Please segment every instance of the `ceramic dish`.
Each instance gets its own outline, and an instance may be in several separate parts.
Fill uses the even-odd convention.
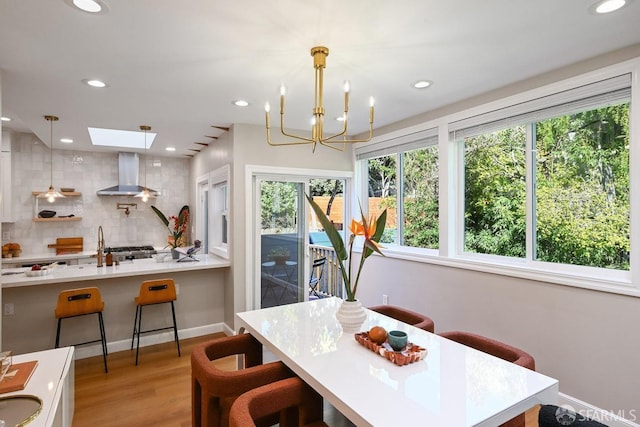
[[[27,270],[25,273],[27,277],[35,277],[44,276],[50,273],[48,269],[42,269],[40,270]]]

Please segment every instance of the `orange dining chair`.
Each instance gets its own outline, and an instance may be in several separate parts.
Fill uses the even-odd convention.
[[[191,353],[192,387],[192,427],[229,427],[229,413],[232,403],[242,394],[257,387],[294,376],[294,374],[280,361],[263,364],[262,344],[250,334],[241,334],[212,340],[195,347]],[[240,356],[243,368],[231,371],[218,368],[214,362],[227,356]],[[277,423],[277,416],[258,421],[257,425],[272,425]]]
[[[439,333],[443,337],[502,359],[535,371],[535,362],[533,357],[524,351],[499,341],[482,336],[466,332],[455,331]],[[513,418],[499,427],[525,427],[525,414],[523,413]]]
[[[293,377],[259,387],[242,394],[233,404],[230,411],[230,427],[256,427],[256,420],[263,419],[268,416],[278,415],[278,426],[307,427],[329,427],[322,421],[323,413],[323,401],[321,396],[298,377]]]
[[[155,279],[145,281],[141,284],[139,294],[134,300],[136,307],[136,311],[134,321],[133,334],[131,344],[131,349],[133,349],[134,342],[137,337],[135,365],[137,365],[138,361],[140,338],[140,333],[146,333],[169,329],[173,329],[179,357],[181,356],[180,346],[177,327],[174,303],[177,297],[174,279]],[[145,306],[168,303],[171,305],[173,324],[174,325],[141,331],[142,321],[142,308]]]
[[[374,311],[424,330],[430,332],[434,332],[434,321],[428,317],[407,309],[390,305],[381,305],[379,306],[369,307],[370,310]]]
[[[103,317],[104,303],[101,297],[100,290],[96,287],[88,287],[61,291],[58,296],[57,304],[55,310],[55,316],[57,319],[57,328],[55,344],[55,348],[59,348],[61,327],[61,323],[63,319],[86,315],[97,314],[101,339],[89,341],[73,345],[77,346],[101,341],[105,373],[108,373],[107,360],[108,351]]]

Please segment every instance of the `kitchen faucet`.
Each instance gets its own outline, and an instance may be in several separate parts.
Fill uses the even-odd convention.
[[[102,267],[103,265],[103,253],[105,245],[103,231],[101,224],[98,229],[98,234],[97,255],[97,267]]]

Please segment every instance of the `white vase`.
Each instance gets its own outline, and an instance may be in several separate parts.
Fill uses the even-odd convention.
[[[362,325],[366,319],[367,316],[362,305],[358,300],[354,301],[348,301],[344,300],[335,315],[342,326],[344,332],[352,333],[359,332]]]

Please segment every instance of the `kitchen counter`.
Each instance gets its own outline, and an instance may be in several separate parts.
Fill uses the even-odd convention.
[[[103,279],[179,272],[229,267],[230,263],[228,260],[211,255],[197,255],[193,257],[199,261],[178,261],[171,259],[161,262],[157,262],[153,259],[138,259],[130,261],[123,261],[119,265],[98,267],[94,264],[84,265],[61,265],[51,269],[49,273],[43,276],[27,277],[25,272],[17,274],[11,274],[19,271],[28,271],[28,267],[17,269],[2,269],[2,289],[9,288],[31,286]]]
[[[87,259],[96,256],[96,250],[92,251],[85,251],[76,253],[72,253],[56,255],[54,253],[32,254],[16,257],[2,258],[2,265],[16,265],[40,263],[45,264],[53,262],[65,262],[76,261],[80,259]]]
[[[103,314],[109,352],[121,351],[130,349],[136,306],[133,298],[139,294],[141,284],[146,280],[171,278],[175,280],[178,295],[175,307],[180,339],[229,330],[224,323],[225,289],[231,288],[230,261],[210,255],[195,255],[199,261],[177,262],[171,259],[159,263],[152,259],[139,259],[121,263],[117,266],[99,268],[95,265],[79,265],[57,266],[46,276],[26,277],[25,273],[2,276],[2,303],[4,309],[2,325],[2,346],[18,353],[34,352],[53,348],[56,334],[56,322],[54,311],[59,293],[64,290],[87,287],[98,287],[105,305]],[[84,316],[64,321],[61,334],[61,346],[94,340],[98,334],[97,319]],[[171,318],[171,311],[164,305],[149,307],[149,314],[145,314],[143,330],[163,327]],[[141,347],[154,344],[173,341],[173,334],[166,331],[158,331],[141,337]],[[98,355],[102,352],[100,344],[76,347],[76,359]],[[141,359],[146,360],[145,352],[141,350]]]

